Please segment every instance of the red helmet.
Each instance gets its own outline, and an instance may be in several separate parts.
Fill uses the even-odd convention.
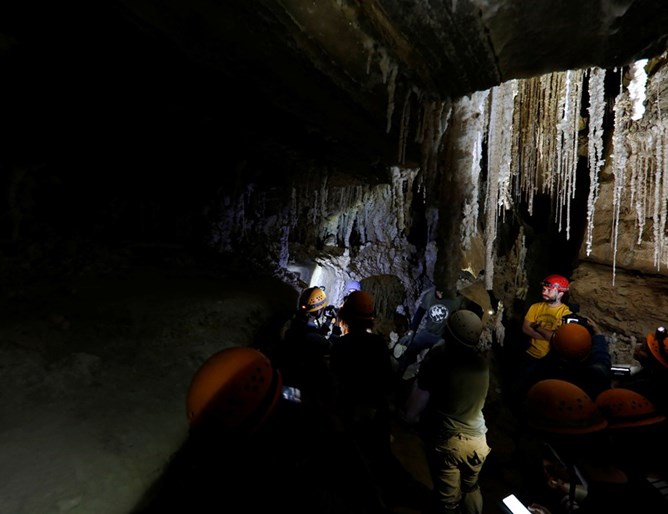
[[[599,409],[604,416],[608,420],[610,429],[614,429],[634,427],[650,425],[664,421],[666,417],[658,413],[653,403],[642,395],[632,390],[621,388],[613,388],[604,391],[597,396],[596,403]]]
[[[193,377],[187,393],[187,415],[191,429],[203,428],[233,432],[252,431],[260,427],[273,411],[278,403],[282,388],[282,380],[279,372],[275,370],[267,357],[259,351],[248,347],[231,347],[218,352],[207,359]]]
[[[546,276],[542,283],[544,287],[556,288],[559,291],[563,292],[567,292],[569,289],[569,281],[565,277],[555,274]]]
[[[349,294],[339,312],[339,316],[343,321],[348,323],[355,320],[364,321],[374,320],[375,316],[374,299],[368,292],[362,291],[354,291]]]

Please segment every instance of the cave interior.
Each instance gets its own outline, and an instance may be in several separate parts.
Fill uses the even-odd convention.
[[[483,308],[496,360],[487,414],[494,453],[483,480],[486,512],[500,512],[500,499],[512,493],[531,498],[524,471],[516,469],[517,422],[506,409],[504,364],[515,357],[524,340],[520,324],[528,306],[539,299],[541,278],[555,272],[572,279],[571,302],[606,330],[614,363],[635,366],[631,351],[647,334],[668,321],[668,247],[665,209],[668,187],[654,178],[668,172],[668,139],[665,135],[668,6],[657,0],[608,0],[596,3],[457,0],[422,2],[328,0],[155,2],[114,0],[54,3],[31,0],[0,6],[0,62],[3,69],[0,237],[0,385],[11,394],[0,411],[0,511],[16,514],[63,512],[128,513],[141,511],[187,434],[184,401],[190,378],[209,356],[227,346],[261,346],[294,310],[300,290],[311,285],[324,285],[333,305],[341,302],[345,280],[357,280],[376,298],[377,330],[391,339],[398,305],[413,314],[421,293],[441,277]],[[622,132],[617,100],[628,90],[635,62],[647,62],[647,109],[641,121],[626,121]],[[416,434],[397,425],[394,447],[415,477],[429,485]],[[572,133],[559,124],[559,144],[548,130],[551,107],[566,112],[569,99],[553,92],[578,87]],[[592,69],[606,70],[600,114],[600,147],[592,146]],[[617,144],[628,142],[628,187],[619,188]],[[511,202],[505,209],[498,192],[503,169],[512,170]],[[543,188],[549,169],[564,169],[552,188]],[[596,216],[590,226],[592,181],[596,180]],[[592,176],[591,152],[606,163]],[[621,188],[636,196],[620,207]],[[569,200],[557,188],[573,180]],[[392,512],[416,512],[419,508],[399,505]],[[668,508],[666,497],[656,500],[659,513]],[[499,136],[517,137],[504,148]],[[505,310],[492,309],[492,299],[500,300]]]

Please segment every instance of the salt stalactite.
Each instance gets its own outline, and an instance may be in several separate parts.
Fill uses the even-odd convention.
[[[403,105],[402,114],[399,129],[399,138],[398,161],[402,165],[405,161],[405,157],[408,134],[408,130],[410,125],[411,105],[411,97],[414,91],[409,88],[406,93]]]
[[[371,38],[369,37],[364,39],[362,44],[367,53],[366,70],[366,74],[369,75],[371,71],[371,65],[376,51],[377,43]]]
[[[526,239],[524,231],[524,227],[521,226],[513,249],[514,251],[517,264],[515,271],[514,282],[515,292],[515,296],[523,300],[525,299],[528,292],[528,278],[526,272],[526,268],[525,264],[527,251],[526,244]]]
[[[570,238],[570,210],[571,201],[575,196],[579,118],[581,102],[581,90],[583,75],[582,70],[574,71],[569,70],[565,74],[564,88],[559,103],[562,110],[561,119],[557,126],[558,131],[557,158],[556,200],[557,204],[556,213],[559,231],[563,229],[562,222],[565,215],[566,220],[566,239]]]
[[[572,79],[571,98],[569,104],[571,111],[569,116],[571,121],[571,126],[570,138],[565,142],[569,147],[570,152],[569,156],[568,167],[564,172],[568,177],[568,186],[566,192],[568,196],[566,216],[566,237],[570,240],[571,222],[571,201],[575,199],[576,193],[578,156],[579,136],[581,121],[580,115],[582,100],[582,92],[585,75],[585,70],[577,70],[572,72]]]
[[[498,85],[492,89],[490,112],[490,120],[488,138],[488,171],[486,188],[485,221],[484,237],[485,241],[485,285],[488,290],[493,284],[493,266],[495,255],[494,250],[497,228],[497,202],[499,197],[498,186],[498,172],[500,168],[500,140],[502,140],[502,111],[503,103],[501,97],[501,90]]]
[[[436,241],[437,230],[439,218],[439,213],[438,208],[434,207],[428,208],[426,213],[427,231],[427,243],[424,256],[424,262],[426,275],[433,281],[435,268],[438,256],[438,247]]]
[[[487,289],[492,289],[493,283],[495,254],[494,250],[497,233],[497,227],[498,215],[501,207],[510,208],[511,202],[509,195],[512,140],[512,123],[514,108],[514,101],[517,94],[517,81],[509,81],[492,89],[490,115],[490,122],[488,136],[488,171],[485,210],[486,217],[485,232],[485,284]]]
[[[659,194],[659,200],[657,209],[659,212],[659,227],[657,236],[655,238],[655,246],[654,250],[655,260],[655,265],[659,271],[662,260],[666,238],[665,237],[665,232],[668,221],[668,137],[666,127],[663,121],[659,124],[660,140],[660,144],[656,145],[662,149],[657,152],[657,160],[658,166],[661,172],[657,174],[657,179],[660,174],[662,175],[661,191]],[[657,94],[657,105],[660,105],[659,98]],[[658,109],[659,113],[659,118],[661,121],[660,109]]]
[[[648,145],[642,140],[642,136],[638,136],[629,140],[629,161],[628,165],[630,169],[630,204],[634,208],[636,215],[636,231],[637,239],[636,244],[641,244],[646,218],[646,203],[648,166],[648,162],[645,156]]]
[[[557,72],[522,81],[518,85],[518,113],[513,117],[519,131],[514,142],[517,156],[516,172],[513,178],[514,183],[508,194],[526,201],[529,215],[533,215],[533,203],[535,195],[539,192],[549,195],[553,200],[554,216],[561,232],[565,220],[566,238],[570,236],[570,204],[575,195],[579,122],[584,71]]]
[[[541,87],[544,92],[542,96],[541,108],[539,112],[543,113],[538,129],[540,140],[538,148],[538,160],[537,165],[540,172],[539,180],[541,185],[541,192],[549,194],[553,199],[557,174],[553,173],[555,158],[558,163],[561,162],[561,145],[556,133],[558,124],[561,119],[563,108],[562,102],[564,97],[562,92],[565,88],[565,73],[559,72],[541,77]]]
[[[533,204],[535,196],[538,191],[537,178],[537,153],[539,134],[538,125],[540,118],[534,113],[541,112],[540,105],[543,92],[539,78],[519,81],[517,104],[519,108],[517,112],[518,127],[517,140],[519,172],[517,176],[518,183],[515,188],[518,192],[517,198],[525,201],[527,205],[527,211],[529,215],[533,215]]]
[[[412,197],[413,183],[418,173],[419,169],[415,168],[403,168],[396,166],[390,168],[392,183],[392,212],[394,212],[397,218],[396,223],[397,228],[405,235],[406,229],[411,223],[410,216],[412,201]]]
[[[603,141],[603,119],[605,112],[605,90],[604,86],[605,76],[605,70],[600,68],[591,68],[589,76],[589,103],[588,144],[589,178],[590,184],[587,203],[587,220],[586,255],[590,256],[592,249],[595,209],[599,191],[599,172],[605,163],[603,155],[604,150]]]
[[[426,117],[424,95],[423,91],[416,87],[413,89],[417,96],[416,100],[417,110],[418,108],[416,127],[414,138],[414,142],[421,144],[424,138]]]
[[[386,132],[390,134],[392,123],[392,119],[395,103],[396,78],[398,71],[398,66],[390,58],[385,49],[381,48],[379,51],[381,59],[379,64],[383,79],[383,83],[387,85],[388,90],[387,121]]]
[[[499,193],[498,204],[499,208],[508,209],[512,207],[513,202],[511,194],[511,173],[513,138],[513,124],[515,100],[518,91],[517,80],[511,80],[501,85],[503,100],[503,116],[502,121],[504,129],[503,129],[501,145],[501,160],[498,174],[499,186]]]
[[[485,136],[486,122],[485,110],[489,96],[489,90],[480,92],[476,92],[469,97],[463,97],[456,102],[454,108],[454,117],[461,119],[464,126],[464,136],[461,145],[465,150],[470,149],[470,153],[463,158],[467,159],[470,155],[470,162],[463,164],[463,168],[467,168],[469,177],[467,196],[464,200],[463,211],[463,218],[461,232],[462,247],[467,251],[470,247],[472,238],[478,233],[479,189],[483,144],[483,140]]]
[[[668,143],[665,124],[661,118],[660,95],[657,89],[655,102],[656,110],[656,117],[660,122],[652,128],[656,141],[655,147],[656,151],[655,159],[656,167],[654,179],[654,201],[652,217],[653,221],[654,256],[654,265],[659,272],[661,270],[662,258],[664,250],[666,222],[666,216],[668,208]]]
[[[518,95],[517,104],[520,110],[515,118],[519,124],[517,138],[518,157],[517,172],[513,180],[517,182],[513,188],[527,204],[528,215],[533,215],[534,198],[539,193],[549,194],[552,198],[557,185],[558,174],[554,172],[554,161],[562,162],[562,145],[557,129],[563,120],[567,97],[564,93],[566,84],[566,74],[559,72],[521,81],[518,86]]]
[[[424,103],[424,136],[421,145],[421,152],[422,158],[421,167],[423,171],[422,180],[423,184],[422,189],[424,194],[428,190],[435,190],[435,185],[437,173],[438,156],[441,146],[443,137],[448,126],[452,111],[452,106],[450,102],[440,101],[428,101]]]
[[[645,111],[644,100],[645,102],[645,91],[647,79],[647,74],[645,70],[645,67],[648,61],[646,58],[633,62],[629,69],[630,77],[630,82],[628,86],[629,95],[632,106],[631,120],[636,121],[641,119]]]
[[[621,84],[622,74],[620,70],[620,91],[615,100],[614,109],[614,132],[612,138],[613,148],[612,157],[614,181],[613,207],[612,248],[613,255],[612,278],[612,285],[615,285],[616,271],[616,262],[618,243],[620,213],[623,193],[625,186],[626,169],[628,158],[628,151],[626,147],[626,142],[628,134],[628,128],[627,115],[629,102],[628,95]]]

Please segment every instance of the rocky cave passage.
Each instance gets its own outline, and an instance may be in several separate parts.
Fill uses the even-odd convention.
[[[393,311],[400,303],[413,312],[418,295],[440,274],[482,304],[490,288],[505,307],[487,325],[507,350],[517,344],[518,324],[544,275],[557,271],[574,279],[571,299],[610,334],[614,362],[629,364],[632,345],[668,320],[666,224],[668,181],[665,92],[667,7],[651,1],[601,2],[597,13],[572,2],[523,8],[523,2],[428,2],[412,8],[405,2],[304,2],[176,2],[160,7],[148,2],[49,3],[29,0],[0,7],[0,60],[3,68],[0,239],[1,324],[0,329],[0,385],[8,394],[0,412],[0,511],[19,514],[62,512],[127,513],[138,505],[186,435],[184,394],[193,372],[214,351],[232,345],[261,344],[262,334],[295,306],[298,289],[312,283],[323,284],[338,304],[345,279],[362,280],[379,304],[379,329],[389,334]],[[487,482],[489,505],[522,484],[499,478],[511,459],[513,442],[503,414],[490,412],[497,463]],[[642,117],[634,120],[636,61],[647,74]],[[599,25],[582,27],[585,18]]]

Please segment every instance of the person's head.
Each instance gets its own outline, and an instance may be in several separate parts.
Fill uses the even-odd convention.
[[[561,303],[563,296],[569,291],[569,282],[564,276],[553,274],[548,276],[541,282],[542,290],[542,295],[543,301],[552,304],[557,304]]]
[[[347,326],[349,330],[363,329],[372,328],[375,317],[375,307],[372,295],[364,291],[353,291],[348,296],[339,311],[339,319]]]
[[[215,353],[204,362],[192,378],[187,394],[186,412],[192,434],[210,434],[221,433],[246,434],[259,429],[274,411],[280,399],[282,388],[282,378],[279,371],[275,370],[268,358],[258,350],[246,347],[231,347]]]
[[[574,322],[572,323],[564,323],[557,328],[554,333],[551,342],[551,350],[559,361],[566,364],[575,364],[583,361],[589,356],[592,348],[592,338],[589,330],[581,324]]]
[[[479,316],[469,310],[458,310],[451,314],[446,321],[447,332],[450,338],[466,348],[473,350],[477,349],[483,329],[482,321]]]
[[[300,296],[298,304],[298,309],[301,314],[306,314],[317,317],[322,313],[324,308],[328,305],[328,299],[323,287],[310,287],[305,289],[304,289]]]

